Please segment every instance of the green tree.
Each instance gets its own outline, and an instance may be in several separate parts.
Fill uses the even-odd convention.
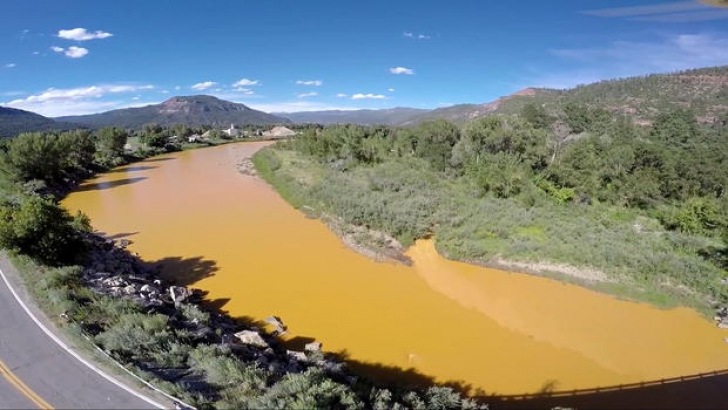
[[[414,151],[416,156],[427,160],[436,170],[443,171],[448,167],[452,154],[453,147],[460,139],[460,131],[458,127],[451,123],[445,120],[437,120],[424,122],[417,126],[414,131],[417,137],[417,141]]]
[[[66,211],[55,204],[52,200],[42,198],[36,195],[23,195],[13,200],[6,199],[0,202],[0,247],[17,251],[30,256],[46,264],[57,265],[73,262],[82,248],[82,243],[77,233],[71,226],[73,219]]]
[[[33,179],[39,179],[51,184],[60,181],[68,156],[68,147],[61,143],[57,135],[36,132],[21,134],[10,143],[6,159],[10,168],[21,180],[26,181]]]
[[[128,138],[127,132],[117,127],[107,127],[98,130],[98,153],[102,162],[108,165],[115,165],[123,160],[124,149]]]
[[[59,137],[59,141],[64,147],[68,154],[66,158],[67,165],[74,168],[83,169],[88,169],[93,165],[96,148],[95,139],[90,131],[81,129],[62,133]]]
[[[555,119],[549,115],[543,107],[532,102],[528,102],[522,109],[520,114],[523,119],[531,124],[534,128],[546,129],[551,126]]]

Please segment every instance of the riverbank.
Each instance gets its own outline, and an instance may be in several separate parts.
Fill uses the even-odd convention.
[[[391,233],[398,240],[408,246],[414,238],[436,234],[438,251],[445,257],[484,266],[541,275],[577,284],[628,299],[647,302],[660,307],[690,306],[710,318],[724,305],[726,290],[720,281],[726,273],[700,257],[699,250],[715,246],[711,241],[701,237],[662,230],[657,221],[636,213],[614,207],[566,207],[538,200],[538,206],[526,206],[518,201],[493,198],[481,200],[468,194],[469,186],[448,178],[440,178],[414,159],[407,164],[385,163],[341,172],[327,167],[290,149],[278,145],[259,152],[253,159],[261,175],[290,203],[305,212],[310,207],[317,208],[317,215],[332,215],[347,225]],[[341,230],[333,229],[341,236]]]

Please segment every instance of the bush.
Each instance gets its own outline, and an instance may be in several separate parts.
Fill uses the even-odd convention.
[[[27,255],[43,263],[55,266],[66,263],[72,263],[79,255],[83,248],[83,244],[78,234],[71,226],[73,220],[66,211],[58,206],[52,200],[42,198],[36,195],[20,195],[13,200],[4,199],[0,203],[0,247],[17,251]]]

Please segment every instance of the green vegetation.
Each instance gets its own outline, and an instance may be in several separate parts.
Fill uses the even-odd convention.
[[[651,127],[639,127],[629,120],[597,108],[573,104],[560,115],[550,115],[538,106],[527,105],[519,115],[485,117],[458,128],[444,121],[426,122],[413,129],[353,126],[336,126],[308,131],[294,141],[280,143],[257,154],[253,159],[262,176],[276,187],[288,201],[296,206],[338,218],[345,222],[390,233],[405,245],[434,233],[439,251],[447,257],[487,264],[509,261],[558,263],[603,273],[607,283],[584,283],[589,286],[662,305],[690,305],[707,313],[711,304],[728,302],[728,291],[719,281],[727,275],[720,257],[727,244],[720,238],[728,229],[728,161],[727,129],[721,125],[701,126],[690,112],[679,110],[659,115]]]

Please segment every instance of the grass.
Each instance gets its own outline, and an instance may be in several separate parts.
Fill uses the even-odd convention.
[[[449,258],[487,265],[496,258],[521,262],[548,262],[604,272],[614,283],[575,282],[622,298],[646,302],[663,307],[683,305],[692,307],[708,315],[713,301],[727,300],[726,291],[718,284],[726,272],[701,257],[700,252],[718,244],[715,240],[707,237],[664,230],[656,219],[616,206],[597,205],[558,204],[539,191],[531,193],[532,204],[520,197],[504,199],[478,195],[466,180],[429,171],[425,163],[415,158],[403,158],[370,166],[360,166],[341,172],[278,144],[260,151],[253,160],[261,176],[275,187],[284,199],[297,208],[309,207],[340,218],[350,224],[366,226],[393,235],[406,247],[416,239],[435,234],[438,252]],[[549,276],[564,280],[566,275],[544,272]]]

